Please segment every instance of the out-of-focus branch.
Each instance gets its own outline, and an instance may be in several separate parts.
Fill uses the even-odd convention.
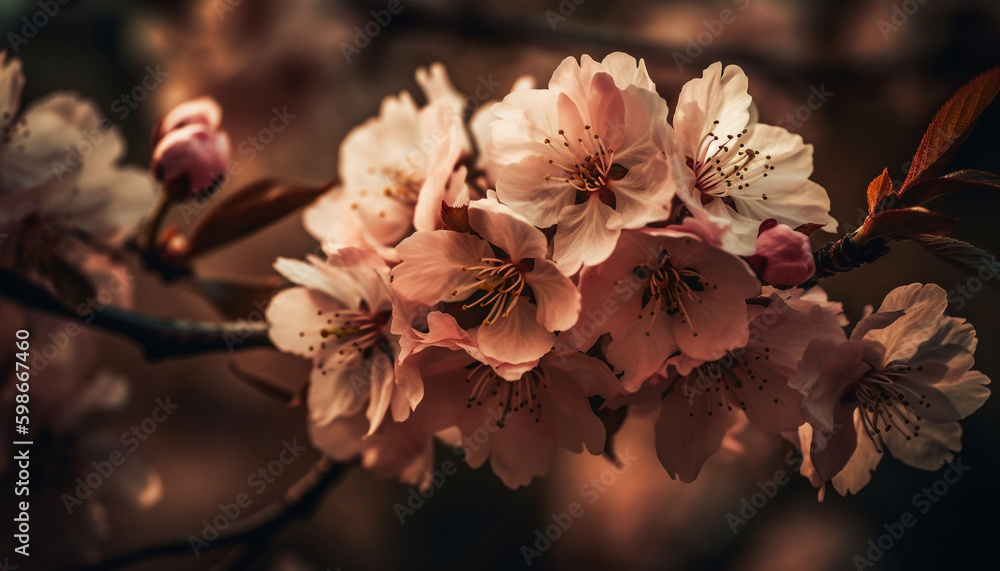
[[[206,322],[160,318],[143,315],[111,307],[89,308],[82,311],[71,311],[46,290],[11,272],[0,269],[0,294],[13,299],[31,308],[42,310],[123,336],[140,345],[147,359],[158,359],[191,355],[224,350],[233,351],[255,347],[271,346],[267,333],[267,323],[242,321],[216,322]]]
[[[324,457],[304,476],[289,487],[282,496],[266,507],[250,516],[233,522],[226,532],[200,548],[204,550],[237,544],[260,546],[274,533],[293,520],[310,516],[319,506],[325,492],[340,479],[349,464],[340,464]],[[124,553],[88,567],[83,567],[78,571],[103,571],[117,569],[154,558],[186,555],[193,556],[190,540],[186,537],[171,542],[149,546]]]

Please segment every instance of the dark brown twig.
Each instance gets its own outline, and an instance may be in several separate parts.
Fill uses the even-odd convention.
[[[222,350],[234,351],[255,347],[267,347],[272,346],[267,333],[267,324],[263,322],[236,321],[222,322],[206,322],[160,318],[143,315],[111,307],[87,307],[83,310],[71,311],[46,290],[11,272],[0,269],[0,294],[13,299],[29,307],[72,319],[125,337],[140,345],[147,359],[153,360],[172,357],[187,356]]]

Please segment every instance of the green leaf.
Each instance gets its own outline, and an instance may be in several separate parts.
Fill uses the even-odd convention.
[[[983,277],[980,272],[985,269],[994,277],[1000,278],[1000,264],[992,253],[969,243],[946,236],[920,235],[911,237],[911,240],[915,242],[931,253],[953,266],[972,276]],[[990,280],[982,280],[995,289],[1000,289],[1000,279],[992,279]]]
[[[199,221],[189,237],[189,258],[204,254],[257,231],[298,209],[309,204],[329,189],[333,184],[311,186],[289,181],[267,178],[252,182],[229,195]]]

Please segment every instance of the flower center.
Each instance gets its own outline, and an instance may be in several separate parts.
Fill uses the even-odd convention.
[[[479,264],[462,268],[463,272],[475,272],[475,282],[462,288],[452,290],[451,295],[455,296],[462,292],[474,289],[482,290],[481,296],[472,301],[461,306],[465,310],[478,306],[489,309],[487,315],[483,320],[483,325],[491,325],[502,317],[506,317],[515,306],[525,287],[523,272],[531,271],[533,260],[524,260],[518,263],[497,258],[485,258],[478,258]]]
[[[412,170],[406,171],[398,168],[394,169],[385,166],[383,173],[388,183],[383,190],[383,195],[401,202],[412,205],[416,204],[424,181],[419,179]]]
[[[660,310],[670,316],[680,314],[683,322],[691,326],[694,336],[698,335],[689,317],[687,305],[691,303],[703,303],[699,294],[707,289],[708,284],[702,276],[695,270],[691,268],[675,269],[670,261],[670,254],[664,249],[659,255],[660,266],[654,270],[646,266],[638,266],[633,269],[633,273],[640,279],[649,279],[649,290],[643,295],[648,296],[645,300],[642,307],[646,307],[650,300],[656,300]],[[657,313],[654,308],[650,313],[650,330]],[[651,335],[648,330],[646,336]]]
[[[562,141],[561,147],[549,137],[543,140],[554,152],[555,157],[548,160],[549,164],[561,170],[563,176],[548,174],[544,175],[544,180],[548,181],[555,180],[565,182],[579,193],[597,193],[603,202],[613,207],[614,194],[607,186],[608,182],[622,179],[628,173],[628,169],[614,161],[614,150],[605,146],[603,141],[598,134],[591,134],[592,129],[590,125],[585,125],[586,138],[578,138],[574,141],[568,137],[563,129],[558,129],[558,134]]]
[[[703,364],[679,380],[686,399],[690,400],[705,395],[710,400],[706,416],[713,416],[715,409],[725,409],[730,412],[737,408],[746,412],[747,406],[742,391],[747,390],[761,392],[769,396],[773,404],[779,404],[780,399],[770,388],[767,378],[756,371],[754,363],[770,360],[770,349],[766,347],[746,348],[735,351],[729,351],[721,359]],[[663,395],[663,398],[673,389],[672,385]],[[688,416],[694,417],[695,413],[691,411]],[[710,406],[713,400],[716,406]],[[757,399],[758,404],[764,401]]]
[[[478,364],[467,377],[466,382],[474,384],[467,402],[467,409],[474,405],[481,406],[495,396],[501,399],[497,404],[500,408],[496,426],[504,428],[508,415],[524,410],[534,415],[536,423],[540,421],[541,405],[536,394],[539,388],[545,388],[546,377],[540,369],[533,369],[525,373],[517,381],[508,381],[498,376],[488,364]]]
[[[382,172],[386,185],[381,192],[384,197],[394,200],[406,206],[414,207],[418,200],[424,181],[421,177],[417,176],[415,169],[410,169],[383,167]],[[358,199],[369,200],[370,193],[368,189],[360,189],[357,194]],[[361,202],[355,201],[350,204],[350,210],[360,210]],[[375,167],[368,167],[368,175],[373,175],[377,172]],[[386,214],[385,210],[381,210],[377,212],[379,218],[385,218]],[[374,204],[379,204],[377,199]]]
[[[375,315],[359,310],[337,310],[327,320],[327,324],[319,333],[323,341],[320,342],[320,349],[325,349],[331,344],[337,348],[336,352],[316,364],[318,369],[322,369],[324,376],[328,370],[341,368],[364,354],[377,345],[389,347],[380,330],[388,321],[388,315],[383,314]],[[317,310],[318,317],[324,315],[324,310]],[[309,351],[314,351],[316,347],[309,347]],[[300,336],[304,336],[304,332],[300,332]]]
[[[861,419],[864,430],[875,446],[878,453],[883,451],[883,433],[887,433],[894,428],[908,440],[919,436],[921,416],[916,413],[917,407],[931,408],[926,395],[919,395],[904,384],[898,381],[914,368],[904,364],[893,364],[878,372],[871,370],[862,378],[855,388],[853,394],[846,395],[845,400],[850,401],[853,395],[862,410]]]
[[[696,178],[695,186],[703,195],[703,201],[707,203],[713,199],[730,196],[733,192],[751,188],[751,184],[768,176],[769,172],[774,170],[774,166],[767,163],[772,157],[747,146],[739,141],[748,131],[744,128],[740,133],[725,135],[726,143],[717,143],[721,137],[713,132],[707,133],[701,142],[694,158],[688,158],[688,166],[695,172]],[[715,151],[709,154],[713,144],[717,144]],[[767,200],[766,194],[761,194],[762,199]],[[714,124],[720,124],[717,119]]]

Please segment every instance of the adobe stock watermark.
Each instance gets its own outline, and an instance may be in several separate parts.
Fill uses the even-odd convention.
[[[550,514],[551,523],[542,528],[536,529],[533,536],[534,540],[531,544],[522,544],[519,549],[527,567],[531,567],[534,560],[542,557],[544,553],[570,529],[576,520],[584,516],[586,509],[584,503],[577,501],[569,503],[565,511]],[[592,478],[580,487],[580,495],[587,505],[594,505],[607,490],[617,482],[619,478],[638,458],[631,455],[627,448],[619,456],[619,462],[604,470],[596,477]]]
[[[457,472],[458,466],[453,460],[445,460],[441,465],[440,469],[433,472],[430,479],[429,486],[425,489],[419,489],[412,486],[408,489],[407,499],[405,505],[398,502],[393,506],[394,511],[401,525],[405,524],[406,517],[414,515],[416,511],[423,507],[426,501],[431,499],[434,495],[444,484],[447,477],[454,476]]]
[[[213,4],[220,21],[224,21],[226,14],[233,11],[244,2],[241,0],[216,0]]]
[[[280,110],[276,107],[272,108],[272,114],[267,124],[256,133],[248,136],[234,147],[241,159],[232,158],[226,165],[225,171],[215,174],[216,183],[197,193],[191,199],[180,204],[177,209],[186,225],[207,209],[212,199],[222,187],[226,185],[232,177],[240,174],[244,165],[251,162],[273,142],[278,134],[284,131],[298,115],[288,111],[287,106],[283,106]]]
[[[782,469],[775,471],[771,479],[757,482],[758,491],[740,498],[740,508],[734,513],[729,511],[725,517],[734,535],[738,533],[741,526],[746,526],[750,519],[754,518],[778,493],[781,489],[791,481],[790,475],[800,472],[804,458],[800,450],[794,450],[786,453],[785,460],[792,473]],[[814,431],[812,446],[825,445],[837,432],[843,428],[842,424],[834,423],[832,432],[827,436]]]
[[[693,36],[689,34],[686,38],[686,44],[683,51],[674,51],[672,57],[679,73],[683,71],[684,67],[692,63],[703,54],[705,49],[721,36],[727,26],[736,21],[738,13],[728,7],[720,11],[717,18],[702,21],[702,29]],[[739,12],[743,12],[750,6],[751,0],[730,0]]]
[[[421,140],[406,154],[399,153],[386,161],[397,163],[395,170],[389,170],[384,173],[386,185],[390,188],[397,184],[396,177],[407,178],[413,177],[419,172],[427,168],[431,159],[442,145],[447,144],[456,130],[464,131],[465,127],[464,117],[471,116],[503,83],[494,80],[492,74],[484,75],[480,74],[477,78],[477,83],[472,95],[465,96],[463,109],[453,112],[449,111],[444,120]]]
[[[457,473],[457,464],[451,460],[445,460],[438,471],[432,472],[428,489],[418,489],[411,486],[408,490],[406,504],[397,502],[393,508],[401,524],[405,524],[405,519],[413,515],[427,503],[444,484],[447,478]],[[458,443],[452,448],[452,452],[467,465],[467,451],[477,451],[489,441],[493,434],[502,429],[503,407],[489,409],[482,427],[477,428],[469,434],[462,434],[462,441]]]
[[[401,13],[405,7],[402,0],[388,0],[385,8],[380,10],[371,10],[370,14],[372,18],[362,26],[353,27],[355,34],[351,42],[341,42],[341,49],[347,63],[351,63],[353,57],[359,55],[391,22],[393,16]],[[405,0],[409,3],[413,0]]]
[[[899,517],[897,521],[888,522],[883,524],[884,533],[875,538],[870,538],[867,542],[867,550],[863,555],[859,554],[854,556],[852,561],[858,571],[872,567],[903,538],[907,530],[917,525],[917,517],[913,512],[905,511]],[[969,471],[970,467],[962,464],[961,457],[948,463],[942,477],[912,496],[911,503],[913,507],[919,511],[919,515],[926,515],[956,483]]]
[[[814,113],[824,106],[835,93],[831,91],[827,91],[824,84],[820,84],[818,87],[814,85],[810,87],[810,94],[807,98],[805,104],[797,106],[792,112],[787,113],[783,119],[779,121],[776,125],[794,133],[797,129],[801,128],[803,124],[811,119]]]
[[[155,405],[150,415],[121,434],[119,443],[126,448],[125,453],[118,449],[112,450],[105,459],[91,462],[92,471],[85,476],[76,478],[76,487],[73,494],[63,493],[61,499],[68,514],[72,515],[77,507],[82,506],[85,501],[93,496],[94,492],[113,476],[115,470],[126,462],[130,455],[134,454],[149,437],[157,431],[159,425],[167,421],[180,406],[171,402],[170,396],[163,398],[155,398]]]
[[[93,295],[82,301],[75,309],[76,315],[86,324],[92,323],[98,314],[114,302],[115,295],[122,293],[127,288],[127,284],[136,278],[124,266],[121,270],[113,273],[112,278],[108,283]],[[39,350],[32,352],[30,365],[33,372],[37,373],[44,370],[84,329],[74,320],[67,320],[60,331],[50,331],[47,335],[49,342],[41,346]]]
[[[901,4],[893,3],[892,10],[889,19],[878,19],[877,24],[878,28],[884,40],[888,41],[890,35],[899,31],[902,26],[909,22],[910,17],[914,15],[928,0],[904,0]]]
[[[548,23],[552,30],[556,32],[558,24],[565,22],[570,16],[574,14],[578,6],[584,4],[587,0],[560,0],[556,11],[550,9],[545,11],[545,16]]]
[[[222,532],[229,528],[253,502],[253,496],[246,492],[241,492],[229,503],[222,502],[218,506],[218,513],[211,520],[207,519],[202,520],[203,528],[200,534],[187,536],[188,542],[196,557],[200,557],[201,550],[209,547],[211,543],[220,537]],[[286,440],[282,442],[283,447],[275,459],[251,474],[247,479],[247,486],[255,490],[255,495],[259,496],[284,472],[286,467],[294,463],[308,448],[297,444],[297,438],[290,442]]]
[[[64,177],[72,173],[83,164],[84,159],[95,151],[97,147],[114,127],[114,123],[110,117],[103,117],[96,127],[82,132],[82,140],[66,148],[66,156],[62,161],[56,160],[52,162],[51,167],[58,180],[62,181]],[[110,110],[115,113],[118,121],[124,121],[142,102],[146,100],[151,92],[163,84],[170,73],[162,69],[160,64],[145,66],[146,75],[128,92],[123,93],[110,103]]]
[[[21,25],[20,34],[11,31],[6,35],[13,54],[18,54],[21,48],[37,36],[41,29],[48,25],[59,13],[62,7],[69,4],[72,0],[38,0],[36,4],[39,9],[29,16],[22,17],[20,21]]]

